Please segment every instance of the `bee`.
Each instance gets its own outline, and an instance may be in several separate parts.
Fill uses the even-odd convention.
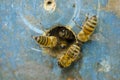
[[[46,31],[43,35],[39,36],[35,36],[31,37],[35,40],[36,40],[36,42],[40,45],[41,45],[42,50],[43,48],[43,53],[48,53],[50,56],[58,58],[58,56],[62,55],[65,51],[66,52],[70,45],[72,45],[76,40],[76,38],[74,32],[66,27],[67,26],[56,25],[58,26],[53,26],[51,29],[47,30]],[[66,37],[59,36],[61,35],[59,33],[63,30],[65,30],[65,34],[69,32],[70,35]]]
[[[77,37],[80,41],[84,42],[88,41],[91,35],[94,31],[96,27],[97,23],[97,17],[95,16],[93,16],[90,18],[87,17],[85,22],[82,27],[82,30],[78,33]]]
[[[72,31],[65,29],[63,29],[59,31],[59,37],[66,39],[73,39],[74,37],[73,33],[70,32]]]
[[[75,43],[73,44],[68,48],[67,52],[58,58],[58,64],[61,68],[65,68],[70,66],[73,62],[77,60],[79,55],[80,55],[80,49],[81,51],[80,45],[77,44],[79,43]]]
[[[52,48],[56,46],[57,42],[57,38],[54,36],[32,36],[33,40],[34,38],[38,44],[44,46],[42,47],[47,47]]]
[[[48,30],[46,30],[45,34],[42,36],[33,36],[33,40],[34,38],[38,44],[42,46],[44,52],[47,53],[53,57],[57,58],[58,62],[58,65],[62,68],[66,68],[68,67],[73,63],[78,60],[82,58],[81,49],[82,44],[87,41],[88,41],[90,37],[94,31],[96,27],[97,23],[97,17],[95,16],[93,16],[90,18],[87,17],[85,22],[84,23],[82,27],[82,29],[77,35],[72,31],[70,26],[57,25],[52,28]]]

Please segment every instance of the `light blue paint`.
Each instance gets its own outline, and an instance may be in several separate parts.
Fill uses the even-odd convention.
[[[44,32],[43,31],[38,29],[34,27],[25,19],[21,13],[19,14],[24,23],[32,30],[38,33],[43,34]]]
[[[33,76],[40,80],[44,80],[48,78],[50,79],[48,80],[54,80],[58,79],[65,80],[66,77],[71,76],[71,74],[75,77],[81,76],[84,80],[119,80],[120,78],[120,69],[119,71],[120,63],[120,35],[119,37],[120,31],[120,18],[113,13],[105,10],[98,10],[98,7],[103,7],[107,6],[108,0],[76,0],[74,1],[56,0],[57,4],[57,8],[56,9],[53,13],[49,13],[45,11],[43,7],[40,5],[43,5],[43,0],[33,0],[29,1],[23,0],[3,0],[5,1],[0,1],[0,79],[4,80],[8,80],[12,79],[17,80],[27,80],[28,78],[33,80]],[[83,57],[82,61],[77,63],[71,68],[65,71],[63,71],[59,68],[57,64],[57,60],[51,57],[46,54],[42,54],[42,52],[38,50],[39,51],[31,49],[33,48],[42,50],[40,48],[31,37],[31,35],[39,35],[44,33],[43,29],[42,31],[40,27],[41,26],[42,26],[46,29],[56,24],[70,25],[70,26],[74,27],[72,28],[76,33],[80,31],[80,30],[72,20],[73,20],[74,17],[76,21],[80,26],[82,25],[84,20],[85,20],[85,16],[88,12],[89,13],[91,17],[93,15],[97,15],[98,17],[99,22],[94,34],[100,33],[105,39],[95,40],[90,41],[86,43],[82,46],[82,51]],[[37,76],[33,74],[32,78],[30,75],[22,74],[16,74],[18,69],[23,68],[24,70],[24,67],[22,67],[27,65],[25,64],[30,62],[34,62],[34,63],[39,65],[40,66],[42,65],[48,68],[46,72],[42,71],[41,73],[37,73],[40,70],[35,70],[36,66],[31,68],[31,66],[28,66],[28,71],[30,67],[34,72],[34,69],[36,73],[40,75],[43,73],[46,76]],[[98,71],[99,68],[97,64],[99,63],[100,64],[103,60],[107,60],[111,67],[110,72]],[[34,17],[35,19],[38,23],[37,24],[33,23],[29,24],[31,23],[25,18],[27,16]],[[49,68],[46,63],[47,60],[49,64],[53,64],[53,68]],[[74,3],[77,4],[75,8],[72,7]],[[13,74],[12,70],[14,70],[16,73]],[[32,7],[28,9],[27,6],[28,6]],[[47,73],[52,72],[52,75]],[[100,2],[100,6],[98,4],[98,2]],[[97,36],[98,38],[101,36]],[[28,73],[26,69],[25,71]],[[39,24],[40,22],[42,25]],[[34,64],[29,64],[32,65]]]
[[[101,6],[104,7],[105,7],[109,0],[100,0]]]

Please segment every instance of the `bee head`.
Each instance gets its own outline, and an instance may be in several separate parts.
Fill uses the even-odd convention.
[[[64,68],[64,67],[58,60],[58,65],[60,68]]]
[[[64,37],[65,35],[65,30],[63,29],[64,30],[60,30],[59,35],[60,37]]]

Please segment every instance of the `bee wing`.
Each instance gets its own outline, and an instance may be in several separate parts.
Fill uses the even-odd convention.
[[[30,49],[38,52],[42,52],[42,50],[34,48],[32,48]]]
[[[81,30],[83,28],[75,21],[77,20],[73,19],[74,24]]]

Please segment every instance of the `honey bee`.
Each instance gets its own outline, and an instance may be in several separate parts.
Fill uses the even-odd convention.
[[[74,61],[76,61],[80,54],[80,49],[81,51],[80,45],[77,43],[72,44],[68,49],[67,52],[58,58],[58,64],[61,68],[65,68],[70,66]]]
[[[71,31],[65,29],[61,29],[63,30],[59,31],[59,35],[61,38],[68,39],[72,39],[74,36],[72,32],[71,34]]]
[[[56,46],[57,42],[57,38],[53,36],[32,36],[33,40],[34,38],[38,44],[43,46],[46,47],[52,48]]]
[[[97,17],[95,16],[93,16],[90,18],[87,17],[85,22],[84,23],[82,27],[82,29],[77,35],[73,32],[69,26],[68,27],[66,26],[58,25],[50,29],[45,32],[44,36],[34,36],[31,38],[35,39],[38,44],[42,46],[44,51],[53,57],[57,58],[58,62],[58,65],[62,68],[66,68],[68,67],[73,63],[78,60],[82,58],[81,49],[82,44],[87,41],[88,41],[90,37],[94,31],[96,27],[97,23]]]
[[[97,23],[97,17],[95,16],[93,16],[90,18],[87,17],[85,22],[82,27],[82,30],[78,33],[77,37],[80,41],[84,42],[88,41],[91,35],[94,31],[96,27]]]
[[[42,35],[44,36],[35,36],[31,37],[35,40],[36,40],[36,42],[40,45],[41,45],[42,50],[43,48],[43,53],[47,53],[53,57],[57,57],[56,58],[65,52],[66,52],[70,45],[74,43],[76,41],[74,32],[66,27],[67,26],[62,26],[59,25],[55,26],[54,28],[54,25],[51,29],[47,30],[46,30],[45,34]],[[59,36],[61,35],[59,33],[64,30],[65,30],[65,34],[69,35],[68,34],[67,32],[69,32],[70,35],[66,37]]]

